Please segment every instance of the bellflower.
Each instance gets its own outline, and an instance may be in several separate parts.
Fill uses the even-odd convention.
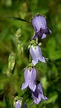
[[[21,108],[22,103],[18,100],[17,102],[16,100],[15,107],[16,108]]]
[[[41,100],[47,100],[48,99],[45,95],[44,97],[42,86],[39,82],[39,84],[37,86],[35,91],[33,92],[32,90],[32,98],[34,99],[34,103],[37,104],[39,104]]]
[[[33,35],[32,39],[38,38],[36,37],[41,37],[41,39],[45,38],[46,36],[46,34],[51,34],[51,31],[47,26],[46,18],[44,16],[40,15],[35,15],[37,16],[34,16],[32,20],[32,24],[34,28],[35,32],[34,37]]]
[[[28,87],[33,91],[35,91],[36,87],[36,72],[35,68],[32,68],[30,71],[29,68],[26,68],[24,72],[24,79],[25,81],[22,85],[22,90],[26,88],[27,87]]]
[[[32,62],[34,66],[38,63],[38,61],[44,62],[45,64],[45,59],[42,55],[42,52],[39,46],[35,46],[37,47],[35,49],[33,45],[31,45],[30,49],[30,53],[32,57],[33,61],[32,59]]]
[[[18,99],[15,104],[15,108],[21,108],[22,104]],[[26,102],[23,107],[23,108],[27,108]]]

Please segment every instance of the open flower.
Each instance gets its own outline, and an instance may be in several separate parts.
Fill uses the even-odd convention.
[[[45,95],[44,97],[42,86],[40,83],[36,86],[36,90],[33,92],[32,90],[32,98],[34,99],[34,103],[37,104],[39,104],[41,100],[47,100],[48,99]]]
[[[45,38],[46,36],[46,34],[51,34],[51,31],[47,26],[46,18],[44,16],[40,15],[35,15],[37,16],[34,16],[32,20],[32,24],[34,28],[35,32],[34,37],[33,35],[32,39],[38,38],[36,37],[41,37],[41,39]]]
[[[38,60],[45,63],[45,59],[42,55],[42,52],[39,46],[35,46],[37,47],[35,49],[33,45],[31,45],[30,49],[30,53],[31,55],[33,60],[32,61],[33,65],[36,65],[38,62]]]
[[[35,91],[36,87],[36,72],[35,68],[32,68],[30,71],[29,68],[26,68],[24,72],[24,77],[25,81],[22,85],[22,90],[26,88],[27,87],[28,87],[33,91]]]

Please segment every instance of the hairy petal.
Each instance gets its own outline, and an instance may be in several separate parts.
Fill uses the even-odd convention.
[[[45,29],[46,27],[46,20],[44,16],[38,15],[36,16],[34,16],[32,20],[32,24],[35,30],[35,31],[39,31],[41,27],[42,28]]]
[[[46,38],[46,34],[43,34],[41,38],[42,39]]]
[[[42,56],[42,52],[39,46],[35,46],[37,47],[35,49],[32,45],[30,48],[30,53],[32,57],[33,61],[32,59],[32,62],[35,66],[38,62],[38,60],[42,62],[45,62],[45,58]]]
[[[38,90],[40,94],[42,99],[45,100],[49,99],[45,96],[44,97],[42,86],[40,82],[38,85]]]
[[[42,56],[42,52],[39,46],[35,46],[37,47],[37,53],[38,51],[37,55],[38,59],[42,62],[45,62],[45,58]]]
[[[21,108],[21,102],[17,101],[15,104],[15,108]]]
[[[34,99],[34,103],[37,104],[39,104],[42,99],[45,100],[49,99],[45,96],[44,97],[42,86],[40,83],[36,86],[36,90],[33,92],[32,93],[32,98]]]
[[[22,89],[21,87],[22,91],[24,89],[28,86],[28,80],[29,80],[28,76],[29,78],[28,73],[28,68],[26,68],[26,70],[24,72],[24,79],[25,81],[22,85]]]
[[[32,59],[32,62],[35,66],[38,62],[37,54],[37,50],[32,46],[30,48],[30,53],[32,57],[33,61]]]
[[[29,86],[29,88],[33,91],[35,91],[36,87],[36,72],[35,68],[32,68],[30,71],[27,67],[24,73],[24,77],[25,81],[22,85],[22,90]]]
[[[32,20],[32,24],[34,28],[35,32],[34,37],[33,35],[32,39],[35,39],[39,37],[42,39],[46,38],[47,33],[48,34],[51,34],[52,32],[51,31],[47,26],[46,18],[44,16],[40,15],[35,15],[37,16],[34,16]]]
[[[36,72],[35,68],[32,68],[32,72],[31,79],[29,83],[29,88],[33,91],[35,91],[36,87]]]

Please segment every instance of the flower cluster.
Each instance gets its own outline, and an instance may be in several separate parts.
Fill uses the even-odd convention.
[[[38,83],[38,85],[36,80],[37,74],[37,72],[35,68],[35,66],[39,61],[45,63],[46,63],[46,61],[45,57],[43,57],[41,49],[39,45],[38,44],[38,39],[41,38],[41,39],[46,38],[47,34],[51,34],[51,31],[47,26],[46,18],[45,17],[40,15],[37,15],[33,17],[32,20],[32,24],[35,31],[34,35],[31,40],[30,43],[29,48],[28,46],[30,54],[32,58],[31,63],[28,67],[27,66],[24,72],[24,80],[25,80],[23,84],[22,83],[22,88],[21,89],[23,90],[28,87],[29,87],[30,91],[31,91],[31,95],[33,99],[33,101],[35,104],[39,104],[42,99],[45,100],[49,99],[45,96],[44,96],[42,87],[41,83]]]

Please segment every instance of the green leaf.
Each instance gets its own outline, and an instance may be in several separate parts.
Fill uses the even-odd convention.
[[[55,93],[46,101],[44,102],[47,104],[51,103],[55,101],[56,101],[57,97],[58,99],[58,95],[59,94]]]

